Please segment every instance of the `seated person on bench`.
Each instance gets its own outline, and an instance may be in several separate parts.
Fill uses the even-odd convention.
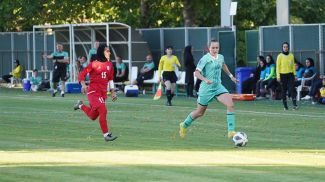
[[[138,85],[139,87],[143,86],[144,79],[145,80],[147,80],[153,78],[155,63],[154,65],[153,59],[151,54],[150,54],[146,56],[146,62],[141,69],[139,74],[138,74],[137,78],[133,83],[134,85]]]

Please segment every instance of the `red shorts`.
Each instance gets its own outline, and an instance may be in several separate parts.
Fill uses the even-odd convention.
[[[104,105],[106,108],[105,101],[107,97],[105,92],[105,95],[104,95],[101,93],[95,92],[95,91],[93,92],[89,92],[87,96],[88,98],[89,103],[91,108],[95,110],[101,106],[102,105]]]

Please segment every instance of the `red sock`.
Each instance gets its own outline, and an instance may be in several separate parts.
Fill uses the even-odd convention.
[[[99,114],[97,110],[93,110],[89,107],[83,104],[81,107],[81,110],[92,120],[96,120]]]
[[[107,116],[107,109],[105,105],[101,105],[98,109],[99,115],[99,123],[102,130],[103,135],[104,134],[108,132],[108,128],[106,116]]]

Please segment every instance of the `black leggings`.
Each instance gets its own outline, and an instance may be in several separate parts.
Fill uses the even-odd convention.
[[[286,74],[280,74],[280,78],[281,82],[282,92],[281,92],[283,104],[286,109],[288,109],[287,102],[287,91],[289,94],[290,97],[291,95],[292,101],[294,106],[297,106],[296,99],[296,95],[297,95],[296,91],[294,87],[295,78],[293,74],[294,73],[288,73]]]
[[[289,73],[287,74],[280,74],[280,77],[282,89],[281,96],[282,94],[282,100],[286,100],[287,95],[287,91],[288,92],[292,99],[292,100],[296,100],[296,94],[297,94],[295,89],[294,86],[294,81],[295,81],[293,73]]]
[[[4,80],[8,83],[12,82],[11,81],[10,78],[14,76],[12,75],[4,75],[2,76],[3,80]]]

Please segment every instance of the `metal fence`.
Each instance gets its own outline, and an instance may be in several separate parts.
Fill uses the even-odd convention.
[[[220,53],[224,55],[225,61],[229,68],[233,73],[235,72],[236,62],[236,41],[235,32],[229,28],[217,27],[181,27],[179,28],[166,28],[144,29],[138,29],[143,38],[148,44],[153,55],[156,66],[158,66],[160,58],[164,53],[165,47],[169,46],[173,46],[173,51],[180,61],[182,65],[184,65],[183,54],[184,48],[188,45],[192,45],[193,54],[196,64],[202,56],[207,52],[207,47],[208,43],[211,39],[215,39],[219,40],[220,44]],[[236,86],[229,80],[230,79],[223,74],[223,83],[229,90],[234,91]],[[185,68],[182,66],[181,70]]]
[[[283,42],[288,42],[290,45],[290,50],[294,55],[297,61],[304,63],[306,58],[310,57],[314,59],[318,70],[319,70],[320,74],[325,74],[324,48],[325,38],[325,24],[304,24],[300,25],[274,26],[266,26],[260,27],[259,32],[259,48],[260,54],[265,55],[269,53],[277,53],[281,52]]]

